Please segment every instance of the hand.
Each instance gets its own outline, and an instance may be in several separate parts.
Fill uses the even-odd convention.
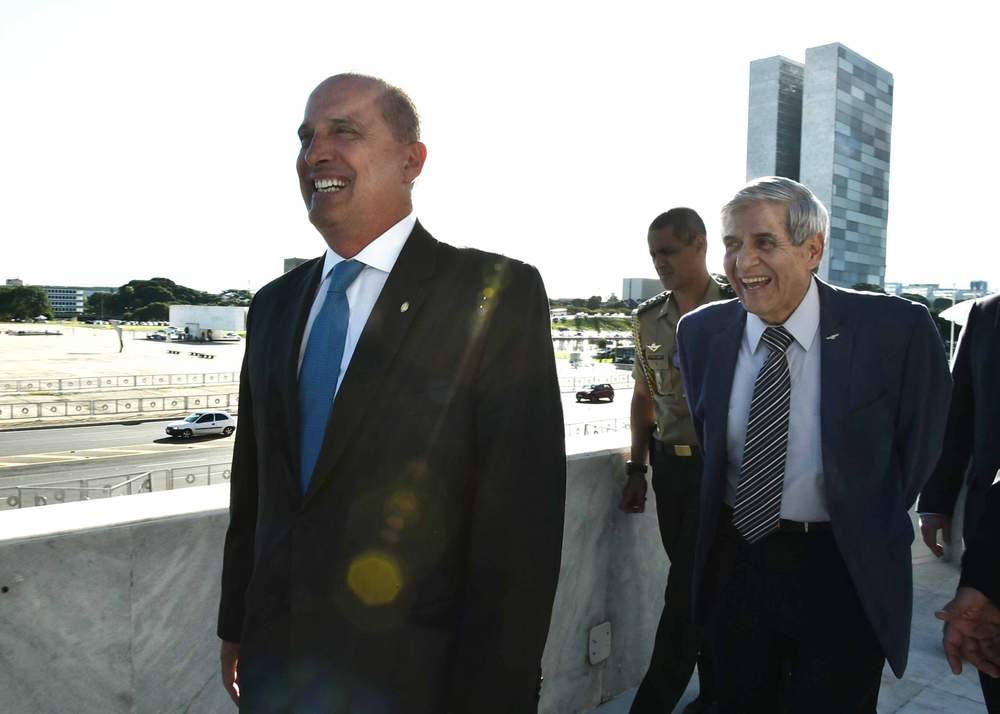
[[[229,694],[234,703],[238,706],[240,698],[239,677],[238,665],[239,661],[240,644],[226,641],[222,641],[221,646],[220,657],[221,671],[224,687]]]
[[[920,528],[923,541],[934,554],[936,556],[940,558],[944,552],[944,547],[937,540],[937,531],[941,530],[943,543],[946,545],[950,544],[951,534],[951,523],[952,519],[950,515],[942,514],[925,514],[920,516]]]
[[[944,621],[943,644],[953,674],[961,674],[963,659],[991,677],[1000,678],[1000,610],[979,590],[969,587],[959,587],[954,599],[934,615]]]
[[[628,476],[627,481],[623,489],[620,505],[620,509],[627,513],[643,513],[645,509],[647,486],[645,475],[640,473],[636,473]]]

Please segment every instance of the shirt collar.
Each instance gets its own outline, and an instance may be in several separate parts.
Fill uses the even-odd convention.
[[[813,342],[815,334],[818,330],[820,314],[818,289],[815,280],[811,278],[809,287],[806,294],[796,309],[783,324],[785,328],[804,351],[808,351]],[[745,329],[745,333],[751,352],[755,352],[767,325],[756,315],[748,313]]]
[[[414,227],[417,220],[415,214],[412,212],[371,242],[353,258],[369,267],[388,273],[392,270],[407,239]],[[327,277],[336,265],[345,259],[328,247],[325,254],[323,273],[323,280]]]

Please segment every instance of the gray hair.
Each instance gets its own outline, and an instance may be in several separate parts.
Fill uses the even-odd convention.
[[[809,236],[819,233],[826,237],[829,223],[829,215],[827,209],[809,188],[791,179],[777,176],[769,176],[755,179],[746,184],[722,209],[721,214],[724,225],[734,212],[748,205],[765,201],[783,204],[786,208],[786,223],[792,245],[801,245]]]

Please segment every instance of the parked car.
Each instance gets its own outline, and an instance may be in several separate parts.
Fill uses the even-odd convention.
[[[236,420],[226,412],[218,411],[198,411],[179,421],[171,422],[166,425],[166,432],[168,436],[186,438],[214,434],[220,434],[225,437],[229,436],[236,430]]]
[[[609,384],[591,384],[576,393],[576,398],[577,402],[581,402],[585,400],[592,402],[607,398],[609,402],[613,402],[615,392],[613,387]]]

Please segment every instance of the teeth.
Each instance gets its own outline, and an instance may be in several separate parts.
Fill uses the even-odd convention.
[[[746,284],[752,286],[762,284],[770,279],[762,276],[754,277],[741,278],[742,282]]]
[[[318,179],[314,180],[314,189],[320,192],[335,192],[340,190],[347,186],[348,181],[344,179],[327,179]]]

